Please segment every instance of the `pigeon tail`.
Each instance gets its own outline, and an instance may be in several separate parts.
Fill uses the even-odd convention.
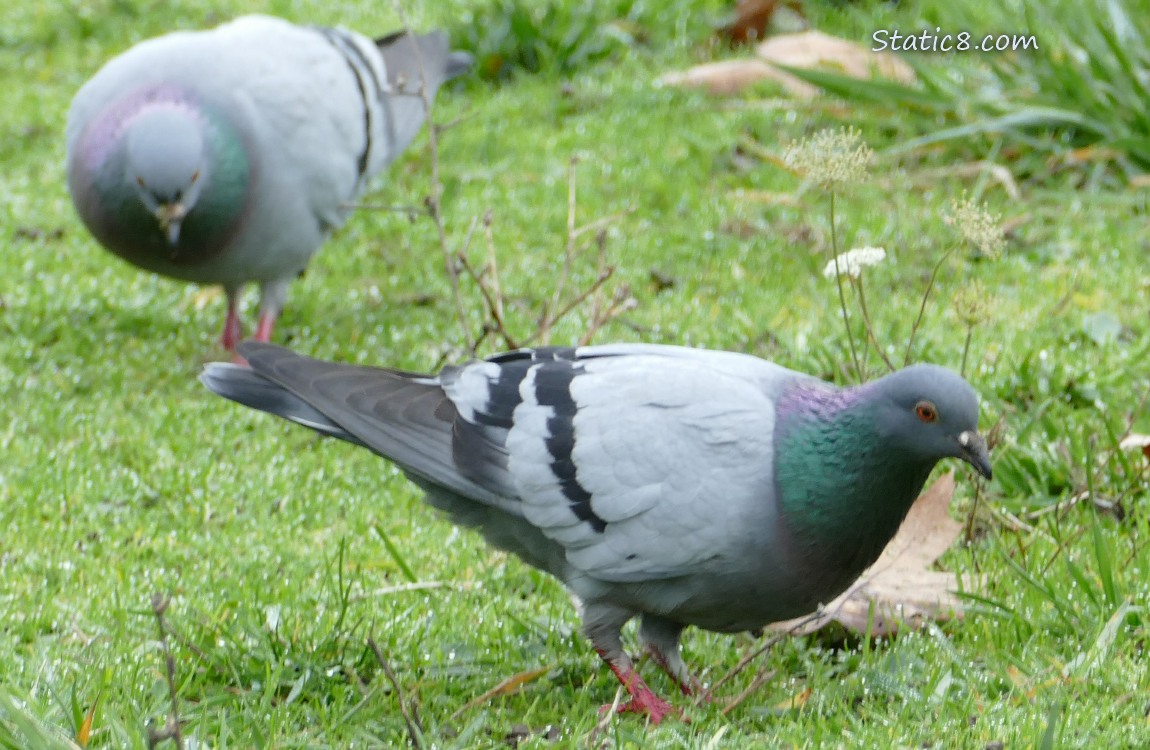
[[[365,445],[297,396],[245,365],[223,362],[207,363],[199,379],[212,392],[248,407],[273,414],[310,428],[326,436],[335,437],[360,446]]]

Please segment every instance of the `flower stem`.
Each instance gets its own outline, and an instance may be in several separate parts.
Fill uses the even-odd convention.
[[[835,193],[832,189],[830,193],[830,213],[831,249],[835,270],[835,274],[841,310],[852,359],[859,382],[863,382],[865,378],[863,368],[857,352],[849,321],[841,272],[839,265],[839,254],[836,229],[835,206]]]
[[[940,258],[935,265],[922,298],[918,315],[912,327],[905,352],[903,365],[906,366],[910,364],[911,355],[916,334],[923,320],[927,303],[932,290],[935,284],[938,274],[943,264],[956,248],[956,246],[951,246]]]
[[[867,306],[862,275],[857,278],[857,287],[862,315],[863,317],[865,328],[870,340],[874,345],[879,355],[888,368],[892,372],[896,369],[881,345],[877,339],[873,330],[872,323]]]
[[[968,326],[967,328],[961,362],[960,373],[964,378],[970,346],[972,340],[973,326]]]

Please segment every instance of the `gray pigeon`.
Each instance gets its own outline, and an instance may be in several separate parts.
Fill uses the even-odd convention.
[[[648,689],[621,646],[621,629],[628,620],[641,616],[640,637],[654,658],[687,695],[698,688],[680,655],[679,635],[687,624],[718,632],[746,631],[813,611],[847,588],[884,550],[939,459],[957,457],[990,478],[988,447],[977,432],[978,404],[974,391],[960,376],[942,367],[918,364],[864,385],[842,389],[749,355],[659,345],[622,345],[526,349],[444,369],[436,376],[318,361],[269,344],[244,343],[239,349],[250,365],[209,363],[200,379],[214,393],[361,446],[395,462],[454,522],[477,528],[489,542],[558,577],[581,601],[585,635],[632,697],[620,710],[644,712],[656,723],[674,709]]]
[[[402,31],[374,41],[348,30],[295,25],[280,18],[245,16],[212,30],[172,33],[140,43],[109,62],[76,93],[66,128],[68,186],[80,217],[99,242],[121,258],[145,270],[191,282],[223,285],[229,302],[222,344],[232,351],[242,336],[236,301],[243,285],[254,281],[261,286],[260,316],[255,339],[268,341],[290,285],[332,230],[340,226],[369,182],[410,144],[426,118],[420,83],[424,79],[429,101],[442,83],[470,67],[468,55],[451,51],[442,32],[414,36]]]

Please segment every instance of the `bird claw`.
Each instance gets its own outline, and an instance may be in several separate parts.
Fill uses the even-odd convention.
[[[622,714],[627,713],[645,714],[651,723],[657,725],[665,718],[670,715],[682,717],[681,712],[671,704],[650,692],[635,695],[631,700],[617,705],[611,704],[605,705],[600,708],[600,713],[610,711],[614,706],[616,713]]]

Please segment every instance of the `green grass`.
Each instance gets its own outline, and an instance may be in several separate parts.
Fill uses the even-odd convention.
[[[74,216],[64,187],[62,130],[70,96],[101,62],[133,42],[177,25],[200,26],[231,16],[239,4],[120,2],[30,4],[8,12],[0,37],[0,74],[7,104],[0,111],[0,389],[7,418],[0,431],[0,747],[52,747],[53,737],[74,737],[94,704],[90,747],[145,747],[147,727],[164,725],[169,696],[150,598],[166,592],[181,716],[188,748],[400,747],[408,739],[398,700],[366,641],[377,641],[421,719],[427,742],[440,747],[503,747],[525,727],[534,734],[520,746],[703,747],[1144,747],[1150,743],[1147,607],[1150,576],[1147,462],[1113,449],[1150,383],[1150,288],[1144,192],[1081,192],[1070,179],[1030,187],[1014,202],[991,179],[946,177],[916,184],[917,160],[879,160],[875,183],[843,195],[838,211],[844,246],[885,245],[892,258],[866,275],[877,334],[901,352],[933,261],[955,239],[938,212],[965,190],[1019,225],[998,261],[958,258],[941,280],[916,347],[919,359],[958,367],[966,335],[947,300],[967,278],[979,278],[991,293],[990,320],[974,331],[970,376],[984,399],[983,425],[1006,424],[992,481],[975,506],[970,478],[960,484],[959,511],[973,514],[972,541],[944,557],[947,568],[984,577],[965,619],[875,642],[829,635],[785,640],[683,722],[651,728],[628,716],[589,736],[617,686],[578,632],[578,621],[560,585],[438,518],[394,468],[369,454],[213,398],[194,380],[204,362],[217,359],[223,299],[137,272],[98,248]],[[458,245],[472,218],[491,208],[505,287],[531,309],[547,296],[564,241],[567,163],[577,154],[581,221],[635,208],[611,227],[608,250],[640,305],[597,339],[676,343],[746,351],[842,381],[848,356],[833,286],[821,276],[829,235],[824,199],[779,168],[737,148],[751,138],[770,153],[830,122],[824,106],[769,100],[769,87],[734,103],[652,85],[659,73],[709,57],[707,21],[721,16],[722,4],[683,2],[664,17],[642,6],[633,17],[652,29],[600,58],[454,86],[440,97],[439,121],[462,118],[441,140],[448,235]],[[364,209],[325,248],[293,291],[276,339],[310,355],[426,369],[460,339],[432,223]],[[296,19],[384,32],[398,24],[390,3],[280,3],[259,7]],[[427,191],[430,157],[424,136],[370,198],[376,204],[418,203]],[[749,640],[690,631],[684,643],[688,662],[712,683],[735,664]],[[911,11],[878,4],[838,15],[816,6],[829,31],[864,40],[878,23],[916,23]],[[851,118],[879,151],[907,135],[888,114],[853,105]],[[412,9],[414,25],[456,28],[483,4],[458,1]],[[464,707],[511,675],[542,668],[547,672],[515,694]],[[762,666],[779,673],[727,716],[720,712]],[[1117,339],[1096,344],[1082,324],[1102,312],[1121,323]],[[555,341],[578,338],[586,321],[576,316],[560,324]],[[1116,514],[1070,499],[1085,491],[1122,509]],[[675,279],[674,287],[657,292],[651,269]],[[663,693],[669,685],[647,664],[642,669]],[[800,711],[779,707],[809,689]]]

